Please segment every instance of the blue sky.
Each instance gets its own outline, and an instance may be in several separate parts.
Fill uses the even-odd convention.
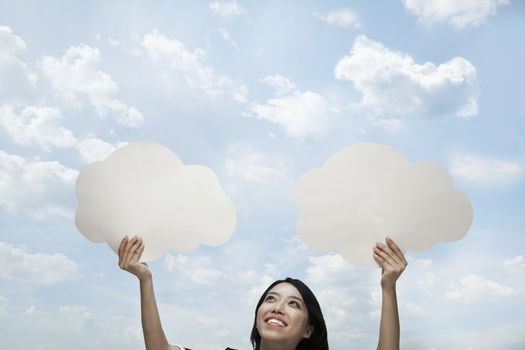
[[[152,264],[161,317],[169,340],[199,349],[248,348],[255,301],[264,287],[275,279],[290,275],[307,281],[320,300],[328,323],[330,345],[334,350],[375,348],[379,322],[379,271],[353,267],[336,254],[311,251],[295,237],[296,210],[292,193],[299,177],[345,146],[364,141],[380,142],[400,150],[410,161],[431,160],[449,169],[456,186],[467,193],[474,207],[474,223],[463,241],[437,245],[425,252],[406,252],[410,264],[398,284],[403,349],[523,349],[525,271],[524,248],[525,89],[523,85],[525,54],[525,6],[518,1],[492,0],[468,1],[402,0],[396,1],[184,1],[0,2],[0,323],[0,338],[5,349],[142,349],[137,280],[118,269],[116,256],[104,245],[91,243],[76,230],[73,219],[76,202],[74,184],[79,171],[90,162],[101,160],[123,144],[145,140],[169,146],[185,164],[204,164],[214,171],[237,209],[238,224],[232,240],[220,248],[201,247],[188,255],[173,252]]]

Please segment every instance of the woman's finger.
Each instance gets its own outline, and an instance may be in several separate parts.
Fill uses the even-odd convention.
[[[375,247],[374,248],[374,253],[379,257],[383,264],[382,265],[383,268],[393,268],[394,266],[394,264],[390,257],[383,251],[377,246]]]
[[[134,247],[132,248],[131,253],[132,254],[130,260],[131,263],[135,263],[139,260],[143,250],[144,250],[144,244],[142,240],[142,239],[139,238]]]
[[[123,261],[125,251],[127,247],[128,241],[129,239],[127,235],[121,240],[118,250],[119,263],[118,261],[118,263],[121,268],[124,266],[122,265],[124,260]]]
[[[125,248],[128,241],[128,237],[127,235],[123,237],[119,245],[118,250],[118,254],[120,258],[122,254],[122,253]]]
[[[401,264],[401,262],[395,253],[386,245],[378,241],[377,245],[378,249],[385,253],[386,257],[384,258],[389,261],[389,262],[392,266]]]
[[[379,268],[383,269],[384,268],[383,264],[384,264],[383,260],[384,261],[378,254],[374,252],[373,255],[373,257],[375,261]]]
[[[139,239],[137,239],[130,248],[129,251],[128,259],[128,263],[131,264],[135,263],[137,261],[136,256],[136,252],[139,248],[141,243]]]
[[[124,255],[123,253],[122,263],[127,266],[128,262],[129,264],[130,254],[130,250],[136,242],[137,238],[136,236],[133,236],[128,242],[126,246],[126,249],[124,249]]]
[[[386,237],[386,240],[387,244],[392,250],[396,255],[402,264],[405,266],[407,265],[407,262],[405,258],[404,254],[397,244],[389,237]]]

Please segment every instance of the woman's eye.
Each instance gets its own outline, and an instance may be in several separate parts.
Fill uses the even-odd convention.
[[[265,299],[265,301],[271,301],[275,299],[274,297],[270,295],[269,297],[268,295]]]
[[[299,307],[299,303],[296,301],[290,301],[289,304],[294,306],[295,307]]]

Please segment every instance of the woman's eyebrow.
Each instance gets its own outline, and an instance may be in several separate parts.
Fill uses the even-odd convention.
[[[299,301],[302,302],[304,301],[300,298],[295,296],[290,296],[290,299],[294,299]]]
[[[302,299],[302,298],[295,296],[293,296],[293,295],[288,298],[293,299],[300,301],[301,303],[305,303],[304,302]],[[275,295],[279,297],[281,296],[280,293],[272,291],[267,293],[267,297],[269,295]]]

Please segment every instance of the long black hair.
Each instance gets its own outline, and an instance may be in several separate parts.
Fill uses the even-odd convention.
[[[267,294],[273,287],[281,283],[290,283],[298,290],[303,299],[307,309],[308,315],[308,322],[314,328],[310,338],[305,338],[299,342],[296,350],[329,350],[326,325],[324,319],[320,306],[315,296],[308,286],[299,280],[288,277],[285,279],[275,281],[265,290],[257,304],[255,311],[255,317],[250,338],[252,345],[255,350],[259,350],[261,343],[261,337],[256,327],[257,317],[257,313]]]

